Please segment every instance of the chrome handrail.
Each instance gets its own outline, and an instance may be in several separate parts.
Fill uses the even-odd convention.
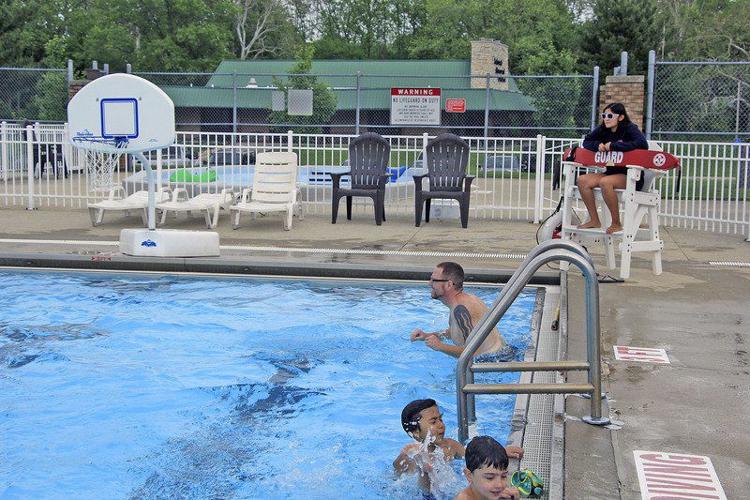
[[[560,260],[575,264],[583,273],[585,281],[587,350],[589,383],[586,390],[581,390],[581,386],[571,387],[568,392],[577,392],[590,393],[598,397],[591,397],[591,414],[582,420],[595,425],[607,425],[610,419],[601,416],[601,397],[600,351],[599,298],[598,282],[592,260],[581,246],[574,242],[568,241],[551,240],[540,245],[533,249],[505,286],[489,312],[480,320],[470,335],[464,350],[458,360],[456,368],[459,439],[464,442],[468,437],[469,420],[475,421],[473,396],[477,393],[488,392],[538,393],[538,390],[520,387],[516,391],[494,384],[473,384],[473,373],[469,368],[474,355],[483,342],[539,268],[548,262]],[[466,390],[467,384],[471,384],[471,395]],[[571,368],[560,366],[561,371]]]

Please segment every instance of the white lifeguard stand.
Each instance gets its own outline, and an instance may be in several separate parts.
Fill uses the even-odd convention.
[[[146,169],[148,184],[148,228],[122,229],[120,236],[120,251],[124,254],[136,256],[167,257],[194,257],[219,256],[219,233],[205,231],[159,230],[155,229],[155,177],[149,161],[143,153],[173,145],[175,141],[174,104],[167,94],[154,84],[142,78],[129,74],[116,73],[99,78],[84,86],[68,103],[68,132],[72,146],[86,152],[88,174],[92,180],[89,184],[93,191],[108,191],[114,182],[113,172],[122,154],[133,154]]]
[[[614,239],[620,239],[619,249],[621,253],[620,278],[625,279],[630,278],[631,258],[633,253],[644,252],[652,256],[652,271],[656,276],[662,273],[662,259],[663,243],[659,234],[658,218],[661,196],[655,185],[656,179],[667,172],[634,165],[627,165],[627,179],[626,188],[616,190],[622,215],[623,230],[610,235],[606,234],[606,229],[611,223],[611,214],[604,203],[600,188],[594,188],[595,199],[599,208],[603,228],[580,229],[572,223],[573,203],[581,199],[576,182],[575,170],[582,169],[603,170],[603,167],[592,167],[569,161],[563,161],[564,191],[562,237],[584,244],[599,241],[604,243],[606,254],[606,263],[610,269],[616,269],[615,248]],[[654,141],[648,141],[650,151],[662,151],[661,147]],[[636,190],[636,182],[644,175],[644,182],[641,190]],[[645,227],[641,226],[645,217]]]

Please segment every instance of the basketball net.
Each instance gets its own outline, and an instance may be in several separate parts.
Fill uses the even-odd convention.
[[[84,153],[84,163],[87,174],[89,192],[100,193],[107,193],[118,184],[114,178],[114,172],[124,151],[111,151],[112,146],[120,150],[124,149],[128,143],[127,138],[97,138],[93,137],[83,138],[77,137],[74,141],[76,148]]]

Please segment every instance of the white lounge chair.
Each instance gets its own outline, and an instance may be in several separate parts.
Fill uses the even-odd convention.
[[[217,226],[220,209],[228,210],[235,197],[233,191],[229,188],[222,189],[221,193],[201,193],[190,199],[188,193],[184,188],[177,188],[174,192],[172,200],[159,203],[156,208],[162,212],[161,220],[158,224],[162,225],[165,223],[168,212],[185,212],[200,211],[204,212],[206,224],[209,229],[215,228]]]
[[[287,212],[284,221],[284,230],[291,230],[293,213],[296,207],[301,220],[302,216],[301,205],[297,202],[298,190],[296,185],[297,177],[297,157],[296,153],[278,152],[262,153],[257,155],[253,180],[253,187],[244,189],[239,203],[231,207],[234,229],[238,229],[241,212],[248,212],[252,214],[274,212]]]
[[[603,228],[578,229],[572,221],[573,208],[572,202],[581,199],[573,172],[582,166],[576,163],[563,161],[563,168],[565,191],[563,210],[562,238],[583,242],[592,240],[604,242],[607,266],[611,269],[616,269],[614,238],[622,238],[619,248],[621,252],[620,278],[628,279],[630,275],[632,253],[644,252],[652,256],[652,272],[656,275],[662,274],[662,264],[661,260],[663,244],[659,234],[658,215],[661,199],[660,192],[655,188],[656,180],[667,172],[631,165],[627,165],[627,181],[625,189],[616,189],[620,208],[623,212],[622,220],[623,230],[610,235],[605,230],[611,223],[611,215],[605,205],[600,209]],[[604,205],[600,188],[594,188],[595,198],[598,205]],[[654,141],[648,141],[650,151],[662,151],[661,147]],[[642,175],[645,181],[641,190],[636,190],[636,184]]]
[[[108,198],[99,202],[88,204],[88,207],[92,225],[96,226],[102,223],[103,217],[105,211],[125,211],[127,216],[129,211],[140,211],[144,226],[147,222],[148,190],[139,190],[128,196],[125,196],[125,189],[121,186],[116,186],[109,190]],[[157,190],[155,198],[156,203],[168,200],[170,196],[171,192],[170,188],[164,187]]]

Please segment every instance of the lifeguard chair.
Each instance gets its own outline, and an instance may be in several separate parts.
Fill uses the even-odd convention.
[[[606,229],[611,223],[611,215],[603,201],[600,187],[595,189],[595,199],[601,215],[600,219],[603,223],[603,228],[578,229],[572,222],[574,201],[582,200],[576,182],[576,171],[580,169],[602,170],[602,166],[584,165],[574,161],[563,161],[564,200],[563,205],[562,238],[579,242],[584,244],[599,241],[604,243],[606,254],[606,263],[611,270],[616,268],[614,239],[620,239],[619,248],[621,252],[620,279],[629,279],[632,253],[651,253],[652,261],[652,271],[656,275],[663,273],[661,260],[663,245],[659,232],[658,219],[661,197],[660,193],[655,187],[656,179],[665,174],[667,170],[658,170],[637,165],[627,164],[627,179],[626,188],[616,190],[622,216],[623,230],[610,235],[606,234]],[[654,141],[649,141],[649,151],[662,151],[661,147]],[[644,175],[644,182],[641,190],[636,190],[636,182]],[[658,165],[661,160],[660,155],[656,155],[653,162]]]

